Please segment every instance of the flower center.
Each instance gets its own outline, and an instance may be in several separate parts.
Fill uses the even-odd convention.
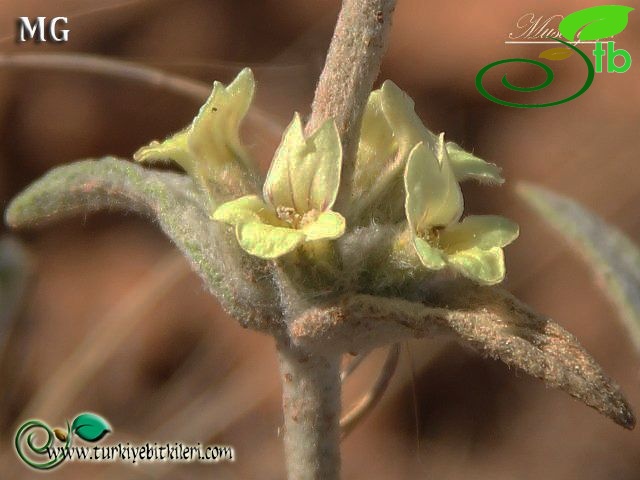
[[[289,224],[293,229],[301,229],[308,224],[316,220],[319,214],[315,209],[303,214],[298,213],[296,210],[290,207],[276,207],[276,213],[279,219]]]
[[[279,219],[284,221],[293,227],[297,229],[302,219],[302,215],[301,215],[293,208],[280,206],[276,208],[276,213]]]
[[[417,231],[417,235],[431,245],[440,248],[440,232],[446,227],[442,226],[432,226],[426,229],[420,229]]]

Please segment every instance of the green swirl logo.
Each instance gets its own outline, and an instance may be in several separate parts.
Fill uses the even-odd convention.
[[[64,460],[64,456],[61,452],[58,456],[50,459],[49,453],[53,449],[56,438],[61,439],[63,435],[56,436],[56,432],[45,423],[38,420],[29,420],[20,427],[16,434],[15,445],[18,455],[26,464],[35,469],[42,470],[46,470],[51,469],[61,464]],[[23,442],[27,446],[31,453],[42,457],[46,457],[48,461],[38,462],[27,455],[23,449]],[[38,429],[46,433],[46,437],[45,441],[38,445],[35,438]],[[69,447],[71,443],[71,435],[67,435],[64,446]],[[67,433],[70,428],[67,422]]]
[[[545,103],[533,104],[505,101],[489,93],[483,85],[483,78],[486,73],[493,68],[507,63],[528,63],[543,69],[547,77],[542,83],[529,87],[520,87],[510,83],[505,74],[502,78],[502,85],[510,90],[520,92],[532,92],[544,89],[553,82],[554,76],[552,69],[541,61],[524,58],[514,58],[497,61],[486,66],[479,71],[475,80],[478,91],[486,98],[501,105],[518,108],[543,108],[562,104],[570,101],[585,93],[594,81],[595,71],[593,64],[587,55],[569,42],[556,38],[551,38],[569,48],[554,48],[541,53],[540,58],[551,60],[564,60],[577,52],[584,61],[587,67],[587,77],[583,86],[575,94],[563,99]],[[567,39],[572,42],[599,40],[612,37],[622,32],[627,27],[629,14],[635,8],[619,5],[604,5],[592,7],[577,11],[566,16],[560,23],[558,28],[560,33]],[[615,68],[613,64],[614,71],[626,71],[627,66],[624,70]],[[630,65],[630,58],[625,50],[627,57]],[[598,57],[601,63],[602,56]]]
[[[50,470],[62,464],[66,458],[69,458],[69,452],[74,436],[88,442],[97,442],[112,430],[109,425],[102,417],[92,413],[84,413],[77,416],[72,423],[66,422],[66,429],[60,428],[52,428],[43,421],[35,419],[29,420],[20,426],[16,433],[15,440],[15,446],[17,454],[22,461],[31,468],[39,470]],[[45,433],[44,438],[38,439],[40,433]]]
[[[541,83],[537,85],[529,87],[520,87],[512,84],[507,78],[506,73],[502,78],[502,84],[507,88],[513,91],[524,92],[534,92],[545,88],[553,82],[554,76],[552,69],[542,62],[535,60],[523,58],[514,58],[497,61],[487,65],[478,72],[475,82],[477,88],[482,95],[493,102],[506,106],[520,108],[541,108],[553,106],[568,102],[578,97],[586,92],[593,82],[595,75],[594,66],[588,57],[579,49],[567,42],[556,38],[555,40],[565,45],[580,55],[587,66],[588,71],[586,80],[581,89],[572,95],[566,98],[552,102],[537,104],[530,104],[506,101],[498,98],[487,91],[483,84],[482,80],[485,74],[491,69],[497,66],[510,63],[527,63],[535,65],[543,69],[546,74],[546,79]]]

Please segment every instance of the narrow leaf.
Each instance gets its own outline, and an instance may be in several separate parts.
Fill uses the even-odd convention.
[[[593,270],[618,309],[631,340],[637,349],[640,350],[640,249],[625,235],[620,230],[604,221],[573,200],[539,187],[528,184],[518,186],[518,190],[523,199],[531,206],[553,227],[575,246]]]
[[[107,209],[139,213],[155,219],[163,231],[180,249],[229,313],[238,319],[254,326],[277,314],[274,307],[276,303],[264,275],[232,275],[227,273],[248,262],[254,268],[259,268],[239,247],[224,225],[211,220],[207,201],[192,179],[185,175],[149,170],[130,162],[110,157],[99,160],[87,160],[56,168],[30,186],[13,200],[4,215],[8,225],[17,228],[41,225],[63,218]]]
[[[413,338],[440,335],[450,336],[489,357],[497,359],[543,381],[547,385],[564,391],[605,415],[621,426],[630,429],[635,425],[634,415],[616,384],[610,380],[591,356],[581,347],[576,338],[550,319],[535,312],[508,293],[496,287],[477,287],[466,281],[453,281],[431,287],[424,303],[412,302],[399,298],[377,297],[363,294],[346,296],[322,308],[314,307],[305,312],[289,325],[289,332],[295,344],[311,349],[330,346],[338,352],[359,352]]]

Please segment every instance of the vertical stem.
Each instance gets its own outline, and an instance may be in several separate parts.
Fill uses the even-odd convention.
[[[313,101],[311,117],[307,126],[307,133],[313,131],[328,118],[333,118],[336,122],[341,137],[343,148],[343,160],[342,177],[338,205],[343,205],[349,201],[362,114],[374,82],[379,72],[382,57],[386,49],[391,20],[396,0],[343,0],[342,6],[323,70],[318,83]]]
[[[323,356],[305,352],[291,346],[285,341],[280,341],[278,347],[283,389],[284,434],[285,452],[289,480],[337,480],[340,475],[340,429],[339,425],[341,402],[340,355]]]
[[[334,118],[339,131],[343,148],[343,163],[338,207],[349,202],[362,114],[374,82],[379,72],[381,60],[385,50],[396,0],[343,0],[342,6],[323,70],[314,97],[311,116],[306,128],[308,133],[315,130],[327,119]],[[340,473],[340,428],[339,424],[341,401],[340,354],[324,355],[306,352],[294,347],[285,339],[280,339],[278,346],[283,387],[284,433],[285,451],[289,480],[338,480]]]

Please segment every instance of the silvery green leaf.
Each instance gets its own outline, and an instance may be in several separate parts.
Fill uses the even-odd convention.
[[[543,381],[547,386],[560,389],[600,412],[625,428],[632,429],[635,424],[635,417],[628,403],[617,386],[571,334],[549,318],[536,312],[499,287],[476,287],[463,279],[431,286],[421,302],[397,298],[359,294],[347,295],[322,307],[315,306],[310,308],[289,325],[289,332],[295,344],[311,349],[330,347],[338,352],[358,352],[409,339],[444,335],[473,348],[486,356],[503,362]]]
[[[149,170],[127,161],[111,157],[98,160],[87,160],[55,168],[14,198],[5,213],[6,224],[17,229],[49,223],[62,218],[104,210],[130,211],[150,217],[158,222],[160,227],[190,261],[192,265],[229,313],[239,320],[255,326],[276,315],[273,296],[264,275],[233,274],[242,265],[255,269],[261,268],[253,264],[253,260],[242,252],[223,224],[210,220],[208,200],[190,177],[174,173]]]
[[[608,294],[616,304],[632,341],[638,350],[640,348],[640,250],[628,237],[615,227],[609,224],[573,200],[543,188],[529,184],[521,184],[518,189],[521,196],[553,227],[578,249],[595,273]]]

